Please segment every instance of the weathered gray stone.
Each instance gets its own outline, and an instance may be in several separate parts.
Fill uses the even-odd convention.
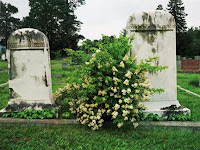
[[[181,68],[181,61],[176,61],[176,64],[178,68]]]
[[[172,105],[181,106],[177,99],[177,88],[176,65],[176,26],[175,21],[172,15],[164,11],[154,11],[152,12],[137,12],[130,16],[127,23],[126,29],[128,33],[127,34],[129,37],[134,35],[135,37],[132,44],[133,46],[132,53],[135,53],[139,59],[146,59],[146,58],[158,56],[160,59],[153,64],[157,65],[168,66],[168,69],[165,70],[154,75],[149,75],[151,82],[151,88],[162,88],[166,91],[161,94],[156,94],[152,96],[150,102],[143,102],[147,108],[146,112],[155,113],[161,115],[163,112],[162,108],[171,106]]]
[[[26,28],[24,29],[17,30],[11,34],[8,40],[8,47],[9,61],[8,59],[9,65],[9,78],[10,98],[9,105],[14,104],[26,103],[29,104],[40,104],[38,103],[47,104],[53,104],[52,89],[51,75],[50,62],[50,50],[48,40],[46,36],[41,32],[35,29]]]
[[[177,61],[181,61],[181,57],[182,59],[181,55],[177,55],[176,58]]]
[[[195,59],[200,60],[200,56],[195,56]]]
[[[1,59],[3,61],[7,60],[6,59],[6,55],[4,54],[2,54]]]
[[[182,60],[186,60],[187,58],[186,57],[182,57]]]

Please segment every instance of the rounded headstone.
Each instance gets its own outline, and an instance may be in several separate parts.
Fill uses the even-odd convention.
[[[25,29],[20,29],[13,32],[8,39],[8,44],[7,42],[8,48],[9,50],[13,50],[22,49],[26,50],[35,49],[45,49],[43,48],[49,49],[49,43],[47,38],[44,33],[41,32],[36,29],[28,28],[23,28]]]
[[[9,104],[22,102],[31,104],[34,103],[53,104],[52,91],[51,73],[50,64],[50,54],[49,43],[47,38],[45,34],[35,29],[27,28],[23,28],[25,29],[20,29],[13,32],[10,36],[8,40],[8,44],[9,79],[10,99]]]

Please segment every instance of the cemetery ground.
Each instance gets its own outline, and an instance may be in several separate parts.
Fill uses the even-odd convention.
[[[200,147],[200,143],[198,141],[200,137],[200,132],[196,131],[188,130],[166,129],[160,128],[150,128],[146,129],[139,127],[135,129],[131,126],[128,125],[118,130],[117,127],[108,125],[98,131],[92,131],[89,128],[78,125],[12,125],[0,124],[0,149],[70,149],[197,149]],[[62,70],[62,64],[63,60],[51,60],[53,91],[54,92],[59,88],[63,88],[68,81],[72,83],[80,69],[73,69],[69,71]],[[178,89],[178,99],[182,105],[188,108],[192,111],[192,117],[193,121],[198,122],[200,121],[200,101],[199,97],[194,96],[187,93]],[[199,86],[198,88],[195,81],[198,79],[199,74],[178,73],[178,85],[186,89],[196,93],[200,94]],[[7,104],[9,97],[8,90],[8,85],[0,87],[0,109],[4,108]],[[6,83],[8,80],[8,75],[7,71],[0,71],[0,84]],[[7,62],[0,62],[0,68],[7,69]]]

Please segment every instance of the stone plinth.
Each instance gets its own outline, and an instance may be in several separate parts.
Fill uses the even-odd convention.
[[[134,53],[140,59],[146,59],[146,58],[158,56],[160,59],[153,64],[156,65],[168,66],[168,69],[165,70],[154,75],[149,75],[151,82],[151,88],[162,88],[166,91],[161,94],[156,94],[152,96],[150,102],[143,102],[147,108],[146,112],[151,113],[156,113],[160,115],[166,110],[162,109],[174,105],[180,108],[180,104],[177,99],[177,88],[176,65],[176,26],[175,21],[172,15],[164,11],[154,11],[152,12],[137,12],[130,16],[127,23],[126,30],[129,37],[134,35],[135,37],[132,44],[133,48],[131,53]],[[186,108],[185,110],[189,112]]]
[[[51,75],[50,62],[50,50],[48,40],[46,36],[41,32],[35,29],[26,28],[22,29],[16,31],[11,34],[8,40],[8,51],[9,57],[8,61],[9,67],[8,65],[9,71],[9,83],[10,97],[9,106],[23,103],[29,106],[33,104],[41,104],[39,105],[45,104],[49,105],[53,104],[52,89]]]

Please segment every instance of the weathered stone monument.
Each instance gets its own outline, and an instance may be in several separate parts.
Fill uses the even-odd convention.
[[[149,75],[151,80],[151,86],[154,88],[162,88],[166,91],[161,94],[157,94],[152,97],[150,102],[143,102],[147,108],[146,112],[151,113],[155,113],[161,115],[165,112],[172,106],[178,107],[181,111],[190,112],[189,109],[183,108],[180,105],[177,99],[177,88],[176,65],[176,25],[173,16],[168,13],[164,11],[154,11],[152,12],[137,12],[130,16],[128,20],[126,28],[127,32],[127,36],[136,36],[132,43],[133,47],[132,52],[133,54],[134,52],[139,59],[145,59],[145,58],[158,56],[159,60],[155,62],[155,66],[156,65],[168,66],[168,69],[154,75]]]
[[[29,105],[33,105],[42,104],[46,105],[49,104],[53,104],[52,91],[51,73],[50,66],[50,50],[48,40],[46,36],[41,32],[35,29],[26,28],[24,29],[17,30],[11,34],[8,40],[8,48],[9,60],[8,58],[9,66],[9,80],[10,100],[8,106],[15,105],[20,105],[21,103]]]
[[[200,60],[200,56],[195,56],[195,58],[193,59]]]

